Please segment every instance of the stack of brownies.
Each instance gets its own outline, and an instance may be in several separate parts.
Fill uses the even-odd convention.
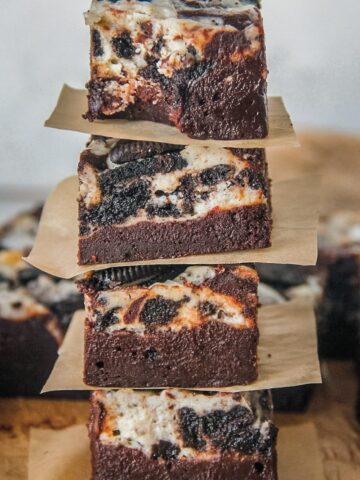
[[[269,133],[267,98],[267,72],[263,26],[259,2],[246,0],[94,0],[85,17],[91,31],[91,78],[88,84],[88,112],[84,116],[89,122],[118,119],[134,125],[143,120],[170,125],[183,134],[184,145],[154,142],[147,139],[128,140],[93,135],[81,155],[78,167],[79,187],[79,229],[78,262],[88,272],[76,281],[85,301],[84,383],[97,389],[92,393],[89,429],[92,457],[93,480],[186,480],[277,479],[276,448],[277,429],[273,423],[271,393],[266,391],[241,392],[258,377],[257,353],[259,334],[257,322],[259,277],[253,265],[180,265],[181,257],[209,254],[216,261],[216,253],[271,247],[272,214],[270,186],[265,149],[222,148],[213,141],[264,139]],[[155,265],[159,259],[168,259],[167,264]]]
[[[271,201],[265,150],[167,144],[92,136],[81,156],[78,169],[79,183],[79,265],[109,264],[169,258],[169,266],[113,267],[85,274],[77,283],[85,298],[86,322],[85,327],[84,382],[99,389],[92,394],[89,428],[94,480],[107,479],[276,479],[276,428],[272,421],[272,404],[269,392],[235,393],[215,392],[221,387],[249,384],[257,379],[257,344],[258,275],[251,265],[185,266],[171,265],[171,258],[266,247],[271,245]],[[262,20],[258,2],[239,1],[133,0],[94,0],[86,18],[91,30],[91,79],[88,84],[89,120],[114,118],[155,121],[172,125],[191,138],[220,140],[264,138],[268,133],[266,82],[267,72]]]

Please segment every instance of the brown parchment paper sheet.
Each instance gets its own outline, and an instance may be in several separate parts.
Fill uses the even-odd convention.
[[[85,425],[78,425],[59,432],[44,429],[32,430],[30,442],[28,480],[89,480],[91,473],[89,442]],[[278,439],[278,464],[279,480],[324,480],[321,458],[316,430],[312,423],[306,422],[298,425],[284,426],[280,429]]]
[[[228,264],[252,262],[287,264],[315,265],[317,257],[317,240],[318,206],[320,191],[320,182],[318,177],[305,177],[287,181],[273,183],[272,194],[273,214],[274,220],[272,236],[272,247],[263,249],[248,250],[219,254],[190,256],[173,259],[162,259],[123,263],[82,266],[77,265],[78,236],[77,203],[78,184],[77,177],[69,177],[60,183],[50,195],[44,207],[35,243],[30,254],[25,260],[35,267],[48,273],[59,277],[70,278],[91,270],[99,270],[115,266],[170,264]]]
[[[195,140],[180,132],[174,127],[158,123],[146,121],[110,120],[99,120],[91,122],[83,118],[83,114],[88,110],[86,90],[75,89],[64,84],[56,106],[49,119],[45,122],[45,126],[55,128],[122,139],[151,141],[185,145],[193,145],[247,148],[265,148],[277,146],[299,146],[289,115],[286,110],[283,101],[280,97],[269,97],[269,135],[264,139],[240,140]]]
[[[260,340],[258,349],[259,363],[259,372],[258,379],[250,385],[221,388],[207,388],[198,390],[207,390],[231,392],[255,390],[309,384],[321,383],[321,376],[317,352],[316,329],[315,318],[312,306],[308,303],[293,301],[279,305],[262,307],[259,309],[258,322],[260,333]],[[49,378],[44,387],[43,392],[59,390],[76,390],[93,389],[83,383],[83,335],[85,315],[85,311],[78,311],[74,316],[63,344],[60,350],[58,359]]]

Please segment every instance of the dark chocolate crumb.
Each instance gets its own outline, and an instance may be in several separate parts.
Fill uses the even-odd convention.
[[[160,440],[158,444],[153,445],[152,450],[151,459],[156,460],[160,458],[164,460],[172,460],[177,458],[180,452],[180,448],[175,444],[172,443],[168,441]]]
[[[129,31],[125,31],[120,35],[113,38],[112,41],[113,48],[116,53],[118,57],[123,58],[129,59],[133,57],[135,53],[135,48],[132,42]]]
[[[120,434],[120,430],[113,430],[113,435],[115,436],[119,436]]]

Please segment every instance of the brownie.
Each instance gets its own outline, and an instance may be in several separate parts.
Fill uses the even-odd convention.
[[[172,125],[190,137],[200,139],[242,139],[265,138],[268,133],[267,88],[267,69],[262,16],[256,2],[243,2],[236,0],[165,0],[161,1],[123,0],[93,0],[90,11],[85,16],[91,31],[91,77],[88,83],[88,110],[86,117],[90,120],[112,118],[135,120],[148,120]]]
[[[60,279],[46,274],[22,261],[22,252],[15,250],[4,250],[0,252],[0,288],[7,288],[12,289],[22,287],[38,302],[49,308],[52,313],[56,316],[60,324],[61,330],[65,333],[72,317],[75,311],[83,308],[83,297],[78,291],[73,281]]]
[[[241,479],[254,480],[277,480],[276,449],[277,429],[272,421],[271,398],[268,392],[257,392],[238,394],[225,393],[209,394],[177,390],[163,390],[162,392],[120,390],[116,391],[97,391],[92,394],[89,434],[91,444],[93,480],[161,480],[237,480]]]
[[[50,373],[57,356],[57,352],[62,340],[62,333],[56,318],[49,309],[38,303],[22,288],[9,289],[1,287],[0,292],[0,396],[26,396],[39,394]]]
[[[354,359],[358,349],[356,341],[358,320],[360,316],[360,216],[356,214],[339,212],[326,219],[320,232],[319,246],[318,274],[322,279],[324,290],[323,299],[319,313],[321,334],[319,344],[319,352],[322,358],[333,359]]]
[[[78,171],[80,185],[79,200],[79,264],[83,265],[178,257],[197,254],[212,253],[267,247],[271,245],[271,215],[270,192],[265,153],[264,149],[232,149],[211,147],[179,146],[149,142],[121,141],[103,137],[93,137],[80,159]]]
[[[0,254],[0,396],[35,396],[39,394],[50,373],[57,356],[57,352],[68,326],[71,317],[76,310],[83,308],[83,298],[72,281],[60,280],[42,273],[22,261],[22,255],[21,251],[3,250]],[[57,392],[46,395],[51,397],[68,398],[87,398],[88,394],[80,392]]]
[[[258,278],[255,270],[248,265],[228,267],[221,266],[215,267],[203,266],[189,267],[175,277],[171,268],[168,278],[156,276],[151,280],[133,285],[114,285],[113,281],[108,288],[97,288],[102,283],[93,279],[104,274],[98,272],[88,275],[88,279],[79,282],[80,289],[84,292],[86,313],[84,363],[84,381],[89,385],[99,387],[127,387],[131,388],[154,387],[174,387],[195,388],[218,387],[249,384],[257,378],[257,346],[258,342],[257,313],[257,290]]]
[[[27,211],[22,212],[16,215],[8,221],[1,225],[0,226],[0,250],[21,250],[25,254],[30,250],[33,245],[35,238],[42,210],[42,206],[38,206]]]

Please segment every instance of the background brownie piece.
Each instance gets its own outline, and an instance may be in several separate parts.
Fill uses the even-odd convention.
[[[167,479],[172,480],[195,480],[199,479],[214,480],[237,480],[241,479],[256,480],[277,480],[276,459],[276,438],[277,430],[271,419],[271,399],[266,391],[241,394],[220,393],[211,395],[174,390],[165,390],[161,392],[136,392],[128,390],[106,392],[100,391],[93,392],[89,428],[92,456],[93,480],[133,480],[143,478],[149,480]]]
[[[313,301],[316,307],[321,300],[322,290],[317,278],[313,274],[313,269],[306,267],[288,265],[266,264],[258,264],[257,268],[260,278],[259,291],[259,300],[261,305],[268,305],[281,303],[298,298],[306,298]],[[275,411],[282,412],[303,412],[307,410],[315,389],[315,385],[302,385],[288,388],[273,389],[272,394]]]
[[[0,252],[0,289],[3,288],[13,289],[21,287],[26,289],[28,295],[30,295],[38,302],[49,308],[52,313],[56,316],[64,333],[66,332],[70,321],[75,311],[83,308],[83,297],[78,291],[73,281],[60,279],[46,274],[22,261],[22,252],[15,250],[4,250]]]
[[[169,0],[160,4],[133,0],[130,4],[124,0],[93,0],[90,11],[86,15],[87,24],[91,27],[91,79],[88,84],[89,110],[86,117],[91,120],[111,117],[135,120],[149,120],[174,125],[182,132],[193,138],[235,139],[248,138],[263,138],[268,134],[267,105],[267,70],[262,16],[255,2],[222,1],[214,2],[179,0]]]
[[[78,291],[73,281],[60,280],[42,273],[23,262],[21,258],[22,253],[18,251],[2,250],[0,256],[0,395],[12,396],[23,395],[35,396],[39,394],[50,372],[57,357],[57,351],[72,316],[75,311],[83,308],[83,297]],[[45,396],[64,398],[86,398],[89,393],[75,392],[55,392]]]
[[[56,318],[49,309],[38,303],[23,288],[11,289],[1,288],[0,293],[0,396],[35,395],[39,394],[51,370],[57,356],[57,352],[62,340],[62,333]]]
[[[251,383],[257,376],[257,345],[258,341],[257,316],[257,288],[258,278],[254,269],[247,266],[223,267],[198,267],[188,267],[176,277],[171,269],[161,279],[158,275],[144,284],[128,286],[117,286],[112,281],[110,288],[98,289],[104,274],[95,272],[79,285],[85,296],[86,311],[84,379],[88,385],[106,387],[183,387],[187,388],[204,387],[216,387]],[[100,275],[99,282],[92,279]]]
[[[0,250],[20,250],[25,253],[26,253],[32,248],[35,238],[42,210],[42,206],[39,206],[28,211],[22,212],[18,214],[5,223],[0,226]]]
[[[360,216],[356,213],[339,212],[328,218],[322,224],[319,241],[319,250],[318,273],[322,280],[324,287],[324,294],[320,309],[321,333],[319,344],[319,352],[322,358],[354,359],[358,348],[356,343],[357,325],[360,314]]]
[[[90,264],[177,257],[194,254],[223,252],[251,248],[270,247],[271,221],[270,192],[265,151],[261,149],[251,150],[177,146],[147,142],[127,142],[101,137],[93,137],[87,149],[82,153],[78,169],[80,186],[79,203],[79,264]]]

